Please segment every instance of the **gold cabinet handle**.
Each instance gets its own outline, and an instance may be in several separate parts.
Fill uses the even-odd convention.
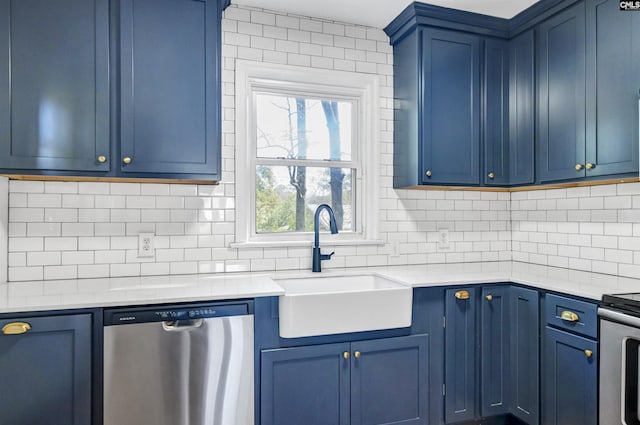
[[[361,357],[361,352],[357,351],[355,353],[354,351],[354,356],[357,360],[358,359]]]
[[[460,290],[462,291],[458,291],[454,294],[456,298],[461,300],[465,300],[469,299],[469,292],[465,290]]]
[[[490,179],[494,179],[495,178],[495,174],[492,172],[491,171],[488,175],[489,180]]]
[[[591,350],[584,350],[584,352],[587,358],[591,358],[593,353]]]
[[[575,167],[576,170],[579,171],[583,169],[585,167],[581,164],[576,164]]]
[[[100,155],[99,157],[98,155],[97,161],[100,163],[105,163],[107,160],[106,156],[102,155]]]
[[[596,166],[595,164],[591,163],[586,163],[585,168],[588,170],[594,169]]]
[[[431,170],[427,170],[426,173],[425,173],[427,177],[431,177],[432,176],[432,172]]]
[[[489,294],[490,295],[486,295],[486,297],[485,297],[487,301],[491,301],[493,300],[493,296]]]
[[[350,357],[350,353],[346,351],[343,354],[343,358],[345,359],[349,359]]]
[[[574,313],[575,312],[565,310],[561,312],[560,318],[563,320],[571,322],[575,322],[579,321],[579,317],[578,314]]]
[[[124,164],[130,164],[132,162],[132,158],[127,156],[128,157],[124,157],[122,161],[123,161]]]
[[[18,335],[23,334],[27,332],[31,329],[31,324],[24,322],[14,322],[4,325],[1,332],[5,335]]]

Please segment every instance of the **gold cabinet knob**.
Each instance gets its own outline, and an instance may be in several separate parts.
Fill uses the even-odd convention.
[[[489,294],[490,295],[486,295],[486,297],[485,297],[487,301],[491,301],[493,300],[493,296]]]
[[[454,296],[458,299],[462,300],[466,300],[470,298],[469,292],[465,290],[463,290],[455,292]]]
[[[132,158],[127,156],[128,157],[124,157],[122,161],[123,161],[124,164],[130,164],[132,162]]]
[[[591,163],[587,163],[585,166],[586,169],[589,170],[593,169],[597,166],[595,164]]]
[[[570,322],[575,322],[579,321],[579,315],[574,312],[565,310],[561,312],[560,318],[563,320]]]
[[[343,358],[345,359],[349,359],[350,357],[350,353],[345,351],[343,354]]]
[[[488,175],[489,180],[490,179],[494,179],[495,178],[495,174],[492,172],[491,171]]]
[[[432,176],[432,172],[431,170],[427,170],[426,173],[425,173],[427,177],[431,177]]]
[[[97,157],[97,161],[100,163],[105,163],[107,160],[106,156],[102,155],[101,155]]]
[[[579,171],[583,169],[585,167],[581,164],[576,164],[575,167],[576,170]]]
[[[354,357],[357,359],[359,359],[361,356],[361,352],[357,351],[354,353]]]
[[[584,352],[587,358],[591,358],[593,353],[591,350],[584,350]]]
[[[31,324],[24,322],[14,322],[4,325],[1,332],[5,335],[18,335],[23,334],[27,332],[31,329]]]

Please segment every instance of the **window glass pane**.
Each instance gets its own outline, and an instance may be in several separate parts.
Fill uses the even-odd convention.
[[[276,158],[351,161],[352,131],[352,113],[353,105],[349,101],[290,96],[279,94],[271,94],[257,93],[256,97],[257,151],[256,155],[260,158]]]
[[[256,233],[308,232],[313,231],[315,209],[322,203],[328,203],[333,209],[340,232],[354,231],[354,204],[353,181],[356,172],[351,169],[320,167],[268,166],[258,165],[256,169]],[[328,215],[322,213],[321,230],[328,229]]]

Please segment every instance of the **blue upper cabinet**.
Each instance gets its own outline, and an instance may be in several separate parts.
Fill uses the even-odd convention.
[[[120,150],[118,167],[122,175],[196,174],[220,177],[220,72],[219,68],[220,46],[220,24],[218,0],[122,0],[120,12],[121,86]]]
[[[510,146],[509,141],[509,51],[506,41],[488,38],[485,42],[484,55],[484,93],[483,97],[484,103],[484,185],[507,185],[509,181]]]
[[[23,318],[14,320],[0,319],[0,329],[7,329],[7,326],[19,329],[22,334],[0,334],[0,420],[1,424],[58,425],[88,425],[92,423],[91,416],[92,378],[91,315],[83,315]],[[25,323],[29,328],[22,327]]]
[[[585,176],[585,4],[579,3],[540,24],[538,28],[538,68],[539,136],[538,141],[540,182],[580,178]]]
[[[608,0],[586,0],[586,15],[587,37],[586,41],[587,99],[586,164],[586,177],[628,173],[638,173],[638,127],[640,87],[640,14],[621,12],[618,1]]]
[[[423,83],[424,97],[422,101],[423,108],[420,140],[422,167],[422,184],[458,184],[479,185],[480,124],[480,57],[481,39],[477,36],[459,32],[424,28],[422,38],[423,48],[422,55]]]
[[[0,169],[28,172],[34,170],[77,171],[109,171],[109,117],[109,0],[57,0],[54,7],[48,0],[12,1],[0,1]]]
[[[515,185],[530,184],[534,183],[535,133],[535,65],[534,34],[533,29],[523,33],[509,41],[509,136],[509,183]]]

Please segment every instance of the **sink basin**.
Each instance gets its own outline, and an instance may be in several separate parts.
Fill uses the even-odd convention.
[[[277,279],[276,281],[285,291],[285,295],[279,296],[279,332],[281,337],[290,338],[356,332],[407,327],[411,325],[412,303],[412,289],[397,282],[372,274],[345,276],[324,276],[305,278]]]

